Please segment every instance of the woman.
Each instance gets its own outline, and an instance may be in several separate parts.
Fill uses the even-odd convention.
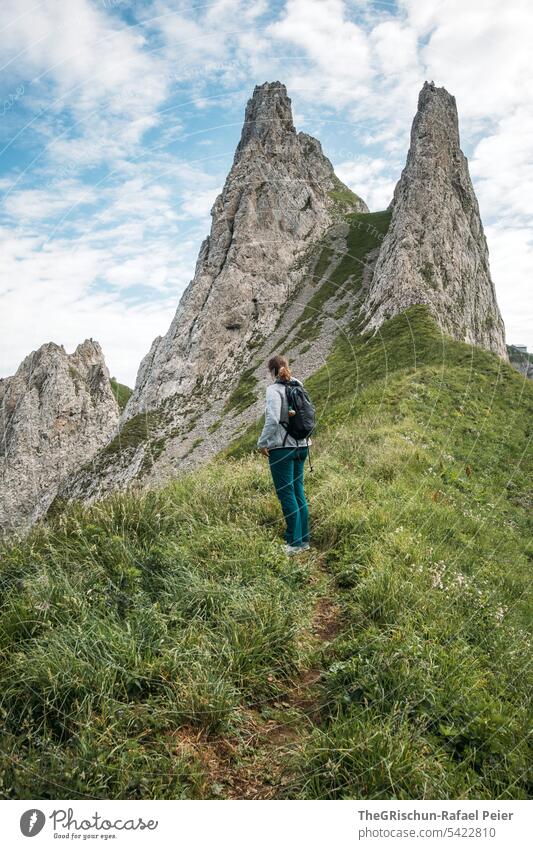
[[[269,360],[268,367],[273,383],[266,388],[266,400],[265,423],[257,444],[259,451],[268,458],[270,469],[277,495],[280,501],[286,524],[285,541],[285,551],[289,555],[297,554],[309,548],[309,529],[308,508],[303,488],[304,466],[310,440],[303,439],[298,440],[289,435],[281,422],[288,423],[288,406],[286,397],[285,386],[292,378],[288,363],[284,357],[277,355]]]

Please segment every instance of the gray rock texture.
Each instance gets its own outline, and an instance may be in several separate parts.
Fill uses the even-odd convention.
[[[134,392],[123,414],[123,422],[140,412],[157,408],[167,399],[174,398],[174,406],[180,407],[191,392],[226,384],[252,344],[272,333],[285,303],[302,280],[303,271],[298,262],[333,222],[338,211],[368,211],[366,205],[337,179],[317,140],[294,129],[290,100],[283,84],[274,82],[257,86],[246,108],[244,125],[231,170],[213,207],[211,232],[201,246],[194,277],[181,298],[176,314],[166,335],[156,339],[140,366]]]
[[[324,234],[351,212],[368,213],[367,205],[337,178],[317,139],[294,129],[290,98],[280,81],[257,86],[247,105],[241,137],[224,188],[213,204],[211,232],[201,245],[193,279],[185,290],[166,336],[156,338],[138,371],[135,389],[121,417],[119,434],[78,475],[74,475],[60,491],[61,497],[94,500],[109,491],[142,481],[146,484],[169,476],[221,447],[220,436],[236,432],[232,409],[228,428],[221,428],[218,438],[205,429],[217,423],[241,377],[264,344],[269,344],[289,302],[306,286]],[[197,450],[204,439],[204,453]]]
[[[458,120],[455,98],[444,89],[426,82],[419,95],[418,108],[412,127],[407,163],[393,193],[391,226],[381,248],[367,296],[363,305],[364,331],[376,331],[385,320],[402,312],[412,304],[425,303],[443,331],[459,340],[489,349],[507,360],[504,326],[499,310],[489,267],[488,250],[476,198],[469,174],[467,160],[460,148]]]
[[[117,429],[119,414],[118,407],[110,386],[109,374],[98,342],[87,340],[78,346],[72,355],[67,355],[63,347],[52,343],[46,344],[26,357],[14,376],[0,380],[0,531],[25,528],[44,515],[63,480],[89,460],[109,439]]]
[[[514,346],[507,346],[510,363],[514,367],[528,379],[533,380],[533,355],[520,350]]]
[[[250,350],[247,360],[228,380],[219,394],[200,404],[196,395],[176,414],[172,398],[156,410],[138,414],[125,422],[119,433],[81,472],[70,479],[60,494],[64,498],[93,502],[110,490],[127,488],[140,490],[160,486],[177,475],[208,461],[264,413],[265,386],[269,380],[265,363],[272,354],[281,351],[288,356],[295,374],[304,380],[324,364],[337,337],[357,315],[364,287],[360,284],[372,269],[372,252],[360,262],[346,263],[346,257],[350,255],[350,231],[359,232],[366,238],[374,229],[371,215],[363,215],[361,224],[337,221],[307,255],[304,264],[304,283],[290,296],[274,331]]]
[[[382,322],[415,304],[427,304],[445,334],[491,349],[506,359],[504,332],[489,271],[487,247],[465,157],[460,150],[455,100],[444,90],[425,83],[420,95],[407,163],[396,189],[390,211],[369,213],[365,204],[338,180],[318,141],[294,129],[289,98],[283,85],[278,82],[257,86],[246,108],[244,127],[229,176],[213,207],[211,232],[201,246],[194,277],[183,295],[167,335],[157,338],[139,368],[135,390],[121,418],[119,432],[94,457],[60,486],[59,497],[90,502],[115,489],[155,487],[217,454],[263,412],[267,359],[274,352],[288,353],[296,374],[304,380],[324,362],[336,338],[353,318],[362,329],[377,331]]]

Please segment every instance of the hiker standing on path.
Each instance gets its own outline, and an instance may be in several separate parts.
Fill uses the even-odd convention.
[[[303,487],[305,461],[308,455],[309,435],[298,439],[289,432],[289,419],[297,412],[288,406],[287,387],[304,387],[300,381],[292,377],[287,360],[278,354],[269,360],[268,367],[273,383],[267,387],[266,396],[265,423],[257,444],[259,451],[268,458],[273,481],[282,509],[286,524],[285,541],[285,552],[289,555],[294,555],[309,548],[309,528],[308,507]],[[305,392],[305,411],[314,423],[314,410]],[[296,430],[297,435],[305,430],[309,432],[309,421],[302,427],[301,413],[297,419],[301,431]]]

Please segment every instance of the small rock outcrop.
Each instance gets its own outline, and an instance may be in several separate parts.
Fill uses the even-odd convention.
[[[488,349],[507,360],[504,325],[498,306],[489,267],[488,249],[476,198],[469,174],[467,160],[460,148],[458,118],[455,98],[444,89],[426,82],[419,95],[418,110],[413,122],[407,162],[394,191],[391,224],[381,247],[369,289],[363,307],[363,332],[376,331],[384,321],[400,313],[413,304],[426,304],[442,330],[456,339]]]
[[[283,83],[273,82],[257,86],[246,108],[244,125],[232,166],[221,193],[213,203],[211,232],[201,246],[194,277],[181,298],[175,317],[166,335],[156,339],[140,366],[134,392],[123,415],[124,421],[141,412],[157,408],[167,399],[174,398],[174,406],[189,405],[189,396],[193,389],[197,396],[203,388],[224,387],[251,348],[273,331],[284,305],[304,276],[298,262],[334,221],[336,212],[366,212],[366,204],[338,180],[318,141],[305,133],[297,133],[293,123],[291,103]]]
[[[523,347],[508,345],[507,349],[509,356],[509,360],[512,366],[529,379],[533,381],[533,354],[529,354]]]
[[[60,483],[89,460],[110,438],[117,429],[119,413],[100,345],[92,340],[87,340],[78,346],[72,355],[68,355],[63,347],[52,343],[45,344],[25,358],[14,376],[0,380],[0,531],[25,528],[43,516],[56,494]]]

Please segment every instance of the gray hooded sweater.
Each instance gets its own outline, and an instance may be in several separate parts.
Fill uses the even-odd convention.
[[[280,424],[280,420],[284,422],[288,422],[288,408],[284,383],[277,380],[267,387],[266,394],[265,423],[257,444],[259,448],[266,447],[270,449],[284,447],[289,448],[311,446],[311,439],[296,440],[291,436],[286,434],[285,428]],[[301,385],[301,381],[296,381]]]

